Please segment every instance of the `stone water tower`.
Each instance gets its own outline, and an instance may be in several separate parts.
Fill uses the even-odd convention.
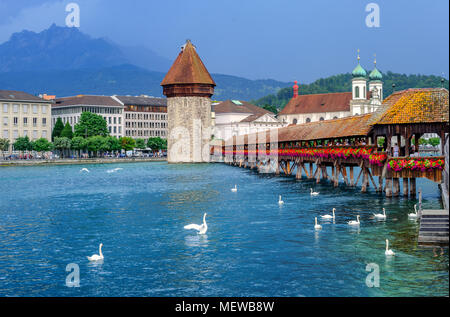
[[[211,97],[214,92],[215,83],[197,53],[194,45],[188,40],[187,40],[177,58],[161,83],[163,89],[163,93],[167,98],[168,132],[167,140],[168,142],[168,163],[209,162],[209,145],[211,138],[212,129],[211,114]]]

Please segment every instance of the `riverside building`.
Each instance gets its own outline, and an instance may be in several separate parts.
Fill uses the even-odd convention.
[[[57,119],[60,117],[65,125],[67,121],[72,127],[79,122],[81,114],[84,112],[91,112],[102,116],[106,121],[108,130],[111,136],[120,137],[124,136],[124,105],[113,97],[109,96],[83,95],[79,95],[77,96],[56,98],[52,108],[52,129],[55,124]]]
[[[122,96],[114,95],[113,98],[124,106],[124,136],[147,139],[153,137],[167,138],[167,98],[162,98],[150,97],[145,95],[137,96]]]
[[[51,141],[51,108],[52,102],[21,91],[5,90],[0,90],[1,118],[1,133],[0,137],[10,141],[10,153],[12,150],[12,145],[18,137],[23,137],[27,136],[31,140],[35,140],[40,138],[44,138]]]

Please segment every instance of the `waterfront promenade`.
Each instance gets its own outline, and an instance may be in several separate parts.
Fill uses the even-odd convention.
[[[87,164],[94,164],[117,163],[127,163],[146,162],[150,162],[165,161],[168,159],[165,157],[128,157],[124,158],[83,158],[73,159],[69,158],[65,159],[41,159],[19,160],[0,160],[0,167],[11,166],[21,166],[44,165],[54,165]]]

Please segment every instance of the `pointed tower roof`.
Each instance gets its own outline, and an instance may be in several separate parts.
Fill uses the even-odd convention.
[[[366,77],[367,75],[366,71],[362,67],[360,64],[360,61],[359,50],[358,48],[358,53],[357,57],[358,61],[358,64],[352,72],[352,76],[355,78],[362,77]]]
[[[196,51],[195,47],[190,40],[187,40],[177,58],[171,67],[161,83],[162,86],[184,84],[206,84],[216,86],[214,81],[200,58]]]
[[[378,80],[381,81],[382,79],[382,75],[376,67],[376,55],[375,57],[374,64],[374,68],[369,75],[369,79],[372,81]]]

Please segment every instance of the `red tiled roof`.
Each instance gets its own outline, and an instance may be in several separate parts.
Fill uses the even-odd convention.
[[[343,92],[339,93],[312,94],[308,95],[300,95],[295,98],[292,98],[279,114],[280,115],[298,114],[307,113],[320,113],[327,112],[350,111],[350,101],[352,98],[352,92]]]
[[[216,85],[214,81],[197,53],[195,48],[189,40],[188,40],[181,51],[161,83],[162,86],[176,84],[205,84]]]
[[[323,139],[344,138],[367,136],[371,128],[369,124],[369,121],[373,114],[367,114],[347,117],[338,119],[321,121],[302,124],[293,125],[275,130],[265,131],[266,135],[264,140],[270,140],[270,135],[274,133],[278,132],[278,142],[301,141],[306,141]],[[263,138],[263,134],[257,133],[232,138],[239,146],[248,140],[255,140],[259,137]],[[231,144],[229,139],[226,144]]]

